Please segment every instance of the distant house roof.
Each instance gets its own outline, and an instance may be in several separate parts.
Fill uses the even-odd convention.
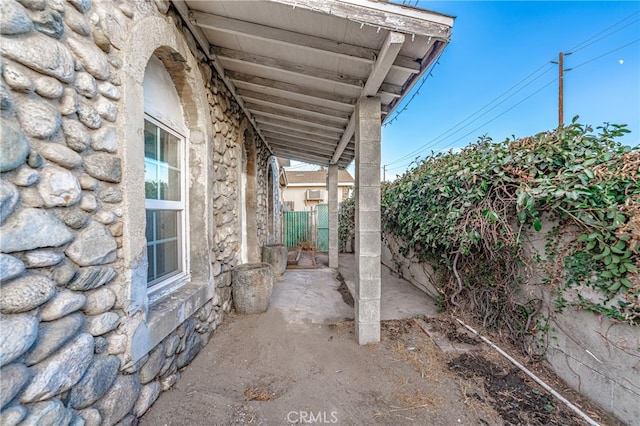
[[[327,170],[309,171],[305,171],[285,170],[286,177],[288,185],[297,186],[301,186],[308,185],[312,186],[321,185],[326,185],[327,177]],[[338,170],[338,180],[339,184],[354,184],[354,179],[347,170]]]

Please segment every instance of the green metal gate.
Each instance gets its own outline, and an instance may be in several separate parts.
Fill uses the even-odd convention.
[[[320,204],[316,206],[317,224],[317,251],[328,251],[329,224],[328,223],[328,204]]]
[[[304,242],[314,243],[313,242],[312,216],[313,212],[303,211],[291,211],[287,212],[283,212],[284,226],[284,233],[285,245],[288,247],[295,247]]]

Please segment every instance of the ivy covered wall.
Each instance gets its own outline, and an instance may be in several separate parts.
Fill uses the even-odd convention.
[[[443,309],[506,336],[525,354],[534,359],[544,359],[571,385],[626,422],[639,418],[640,375],[636,373],[640,354],[640,237],[640,149],[623,146],[616,140],[628,131],[623,126],[609,125],[594,129],[574,123],[564,128],[521,139],[495,143],[486,137],[456,153],[439,153],[422,160],[401,177],[382,189],[383,262],[439,301]],[[342,244],[349,236],[350,211],[344,208],[341,226]]]

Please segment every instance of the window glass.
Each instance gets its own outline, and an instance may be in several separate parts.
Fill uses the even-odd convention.
[[[182,174],[180,169],[181,161],[180,148],[181,140],[163,129],[147,121],[145,124],[145,193],[147,199],[162,200],[181,201]]]
[[[146,212],[146,226],[145,233],[147,241],[148,273],[147,281],[149,288],[164,281],[168,278],[182,272],[182,248],[181,222],[184,212],[184,207],[182,191],[182,158],[183,140],[166,129],[149,121],[145,121],[145,195],[147,207]]]

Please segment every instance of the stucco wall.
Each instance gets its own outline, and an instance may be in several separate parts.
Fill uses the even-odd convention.
[[[325,185],[309,186],[297,186],[289,185],[282,191],[282,195],[284,202],[294,202],[294,211],[309,211],[315,208],[319,204],[328,203],[328,192]],[[339,203],[343,201],[347,198],[350,191],[353,187],[349,185],[339,185],[338,188],[336,202]],[[307,190],[321,190],[323,199],[319,201],[311,200],[306,200]]]
[[[0,92],[1,136],[0,181],[0,378],[0,424],[130,424],[179,379],[181,371],[207,342],[231,308],[230,270],[240,262],[241,236],[239,182],[242,146],[252,136],[256,155],[256,239],[259,246],[267,243],[267,167],[272,167],[269,150],[251,132],[241,111],[176,14],[168,8],[168,2],[3,0],[0,15],[2,66]],[[145,66],[153,54],[166,66],[180,97],[186,126],[187,184],[187,282],[156,301],[147,296],[143,131],[143,82]]]
[[[640,330],[636,327],[616,322],[605,317],[572,307],[566,307],[562,313],[553,313],[547,309],[546,314],[550,314],[548,342],[544,359],[559,376],[575,389],[627,424],[636,424],[640,416],[640,352]],[[430,264],[413,261],[410,249],[406,257],[401,254],[399,248],[402,243],[392,236],[383,235],[382,263],[431,296],[436,298],[438,293],[434,285],[434,269]],[[546,306],[553,306],[553,291],[539,282],[544,273],[541,266],[528,272],[529,280],[522,293],[523,298],[535,297],[547,301]],[[540,233],[528,233],[525,237],[528,243],[526,248],[530,255],[536,253],[543,259],[547,234],[554,224],[545,221],[545,228]],[[588,297],[587,290],[583,290],[583,296]]]

